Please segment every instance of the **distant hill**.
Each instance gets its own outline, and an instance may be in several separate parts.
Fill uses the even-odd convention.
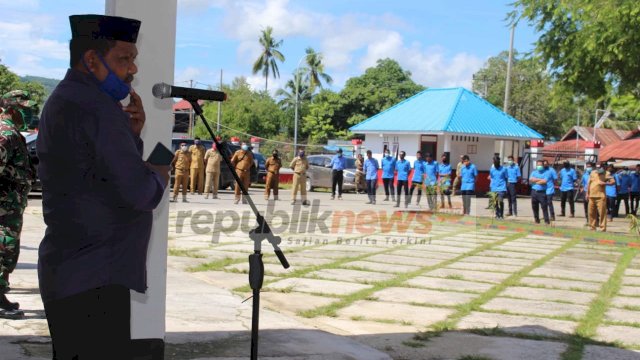
[[[27,82],[36,82],[40,83],[44,86],[45,90],[45,97],[48,97],[61,80],[36,76],[32,76],[26,75],[28,76],[20,77],[20,81]]]

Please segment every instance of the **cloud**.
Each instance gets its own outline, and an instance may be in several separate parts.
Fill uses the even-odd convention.
[[[0,21],[0,42],[2,45],[0,52],[0,56],[5,64],[11,67],[12,70],[20,75],[25,75],[54,76],[60,77],[64,75],[69,56],[68,51],[68,44],[43,37],[45,32],[42,27],[31,23],[21,22],[6,22]]]
[[[4,11],[9,10],[22,10],[20,11],[29,10],[36,10],[39,8],[40,4],[39,0],[22,0],[18,1],[14,0],[0,0],[0,6]]]

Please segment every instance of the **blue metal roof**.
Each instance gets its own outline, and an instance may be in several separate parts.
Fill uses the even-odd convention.
[[[461,88],[435,89],[427,89],[350,128],[353,133],[386,132],[414,132],[419,133],[442,132],[472,134],[501,137],[534,138],[542,138],[543,136],[494,106],[471,91]]]

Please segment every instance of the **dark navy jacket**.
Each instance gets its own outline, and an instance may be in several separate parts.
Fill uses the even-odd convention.
[[[118,284],[140,292],[146,291],[146,257],[152,223],[152,211],[162,199],[164,186],[159,176],[146,167],[142,159],[143,141],[131,131],[128,114],[122,110],[122,105],[100,90],[96,78],[71,68],[49,98],[42,112],[37,143],[39,162],[38,172],[43,188],[43,213],[47,228],[39,249],[38,273],[41,295],[44,302],[62,298],[105,285]]]

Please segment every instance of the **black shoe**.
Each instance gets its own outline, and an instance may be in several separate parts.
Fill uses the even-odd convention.
[[[16,310],[20,307],[19,303],[15,302],[10,302],[4,295],[0,295],[0,309],[9,310]]]
[[[15,320],[24,318],[24,313],[23,311],[18,309],[8,310],[4,309],[0,309],[0,318],[8,319],[12,319]]]
[[[536,224],[540,224],[540,220],[538,219],[536,219],[534,220]]]
[[[566,214],[562,213],[558,216],[563,217],[565,217],[565,215]]]
[[[393,206],[395,208],[399,207],[399,204],[398,203]]]
[[[369,201],[364,204],[372,204],[372,201]]]
[[[302,205],[307,206],[308,206],[310,205],[309,201],[306,200],[302,202]]]

